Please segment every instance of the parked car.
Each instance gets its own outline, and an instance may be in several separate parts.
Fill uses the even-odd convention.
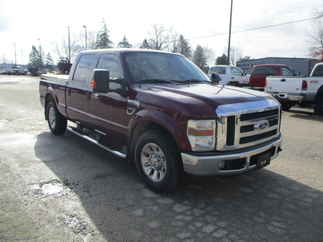
[[[226,85],[233,85],[240,86],[248,84],[248,80],[245,75],[242,69],[238,67],[227,65],[217,65],[209,68],[208,75],[211,79],[213,74],[217,74],[220,78],[219,84]]]
[[[266,91],[274,96],[282,103],[283,109],[288,110],[294,105],[298,103],[313,104],[315,108],[315,112],[322,115],[323,113],[323,63],[317,63],[314,67],[309,77],[295,77],[289,76],[271,77],[267,77],[267,82]]]
[[[157,191],[169,191],[175,189],[183,172],[198,175],[222,175],[242,173],[266,166],[280,153],[281,138],[280,125],[281,120],[280,103],[270,95],[252,90],[213,85],[207,76],[197,67],[182,55],[159,51],[126,49],[116,50],[108,50],[84,51],[79,54],[72,67],[69,75],[42,75],[39,86],[40,98],[51,132],[55,135],[63,135],[67,127],[67,121],[72,125],[68,129],[77,135],[120,157],[134,162],[138,172],[147,185]]]
[[[252,70],[249,79],[249,85],[254,89],[260,90],[263,91],[266,85],[266,78],[269,76],[293,76],[295,75],[292,69],[290,69],[287,65],[277,64],[264,64],[262,65],[255,65]]]

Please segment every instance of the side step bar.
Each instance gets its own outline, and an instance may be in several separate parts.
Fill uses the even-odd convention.
[[[80,133],[76,131],[72,128],[68,127],[67,130],[72,133],[76,134],[78,136],[87,140],[92,143],[109,152],[123,159],[125,159],[127,157],[126,154],[120,152],[115,150],[113,150],[99,143],[99,142],[92,138],[86,135]]]

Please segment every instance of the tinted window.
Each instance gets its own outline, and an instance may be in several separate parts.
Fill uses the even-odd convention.
[[[211,72],[213,73],[222,74],[220,75],[225,74],[226,74],[226,68],[224,67],[211,67]]]
[[[120,62],[119,57],[118,57],[114,55],[104,55],[100,58],[98,66],[99,69],[107,69],[110,73],[110,78],[111,80],[122,79],[123,77],[122,69],[121,66]]]
[[[78,81],[84,82],[88,82],[89,80],[92,76],[93,69],[95,68],[97,61],[97,56],[95,55],[91,55],[87,54],[89,55],[83,55],[81,56],[75,72],[74,75],[73,80]]]
[[[288,68],[284,67],[282,67],[282,76],[293,76],[294,73]]]
[[[197,67],[186,58],[182,56],[173,54],[139,52],[135,52],[131,53],[127,53],[125,59],[126,64],[132,77],[135,81],[150,80],[167,80],[179,81],[193,80],[191,79],[210,82],[206,75]]]
[[[277,75],[277,71],[276,68],[268,66],[258,66],[260,67],[255,67],[255,68],[252,74],[255,75]]]
[[[241,70],[235,67],[232,67],[231,70],[233,75],[238,76],[242,76],[243,72],[242,74],[242,71],[239,71]]]
[[[320,65],[316,67],[313,73],[313,77],[323,77],[323,65]]]

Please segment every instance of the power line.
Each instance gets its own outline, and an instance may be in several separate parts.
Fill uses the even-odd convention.
[[[255,31],[264,29],[277,27],[285,25],[293,24],[297,23],[304,22],[312,20],[319,19],[323,17],[323,14],[319,15],[314,17],[302,19],[291,21],[289,21],[277,24],[273,24],[249,28],[243,30],[233,31],[232,34]],[[195,39],[210,38],[218,36],[228,35],[228,33],[218,33],[212,35],[195,37],[189,38],[191,39]]]

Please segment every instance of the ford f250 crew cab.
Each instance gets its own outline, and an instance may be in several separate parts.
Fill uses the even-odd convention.
[[[266,92],[271,94],[279,100],[282,104],[282,108],[286,110],[290,109],[294,105],[298,103],[307,103],[314,104],[314,109],[317,114],[323,115],[323,63],[319,63],[314,66],[309,77],[286,76],[272,77],[267,77],[267,84],[265,90]]]
[[[199,175],[221,175],[242,173],[268,165],[280,152],[281,139],[280,126],[281,115],[280,104],[270,95],[256,91],[221,85],[212,85],[208,77],[197,67],[182,55],[158,51],[129,49],[117,50],[107,50],[85,51],[80,53],[72,67],[69,76],[59,76],[43,75],[39,85],[40,97],[51,132],[55,135],[63,135],[66,129],[68,120],[71,125],[68,129],[77,135],[120,157],[134,162],[138,172],[148,186],[158,191],[167,191],[175,189],[183,172]]]

